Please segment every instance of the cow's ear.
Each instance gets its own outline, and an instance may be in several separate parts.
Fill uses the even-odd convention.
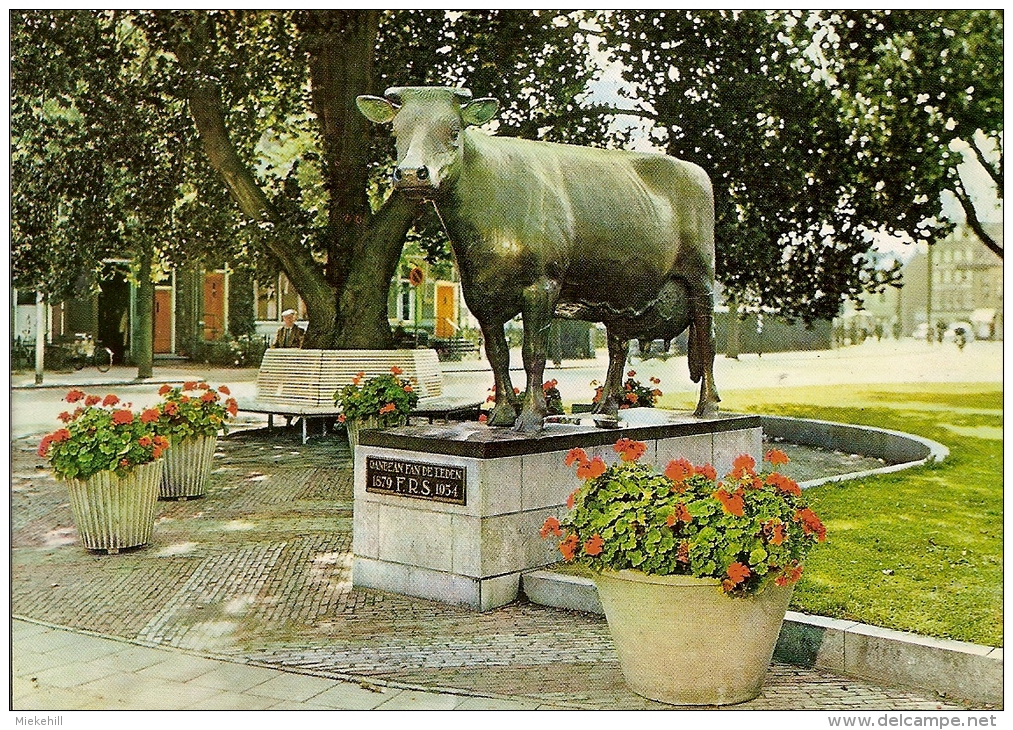
[[[398,109],[389,100],[379,97],[365,95],[361,95],[356,98],[356,105],[364,116],[371,121],[380,124],[390,122],[396,114]]]
[[[481,125],[493,118],[498,110],[499,102],[494,98],[481,98],[470,102],[461,109],[462,119],[465,125]]]

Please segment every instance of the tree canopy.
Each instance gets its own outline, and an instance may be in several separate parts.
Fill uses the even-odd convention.
[[[869,254],[873,234],[884,232],[932,242],[951,225],[939,217],[939,195],[947,189],[964,205],[973,228],[976,211],[957,170],[966,149],[1002,188],[1002,15],[996,11],[855,11],[817,12],[422,10],[188,11],[13,11],[11,27],[12,260],[15,285],[65,295],[78,274],[110,255],[150,256],[169,265],[214,257],[285,270],[308,306],[311,347],[374,347],[392,344],[386,317],[387,291],[409,230],[430,256],[440,248],[428,212],[391,193],[386,180],[393,148],[387,129],[368,124],[354,106],[354,96],[402,84],[462,85],[501,101],[495,133],[583,144],[625,144],[630,135],[610,132],[611,111],[587,103],[595,72],[593,48],[619,65],[633,113],[653,119],[665,152],[699,163],[715,182],[719,277],[729,293],[745,304],[805,320],[836,315],[842,300],[896,282],[897,270],[879,270]]]
[[[961,189],[956,167],[961,157],[949,148],[955,138],[973,139],[979,129],[991,140],[1002,140],[1001,69],[979,76],[976,71],[1001,55],[1001,13],[856,11],[845,13],[682,11],[616,11],[603,18],[603,36],[612,59],[619,62],[638,112],[654,120],[667,153],[698,163],[710,173],[715,186],[719,278],[738,301],[807,320],[836,316],[843,297],[855,298],[897,281],[899,269],[880,270],[869,252],[874,234],[895,234],[932,243],[952,226],[939,218],[941,191]],[[997,179],[1001,183],[1001,153]]]

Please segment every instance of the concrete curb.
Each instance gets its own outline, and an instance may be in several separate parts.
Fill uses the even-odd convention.
[[[888,464],[883,467],[858,472],[835,475],[807,481],[800,484],[803,489],[831,482],[836,482],[895,472],[930,462],[941,462],[949,456],[949,449],[940,443],[911,434],[868,426],[788,417],[760,415],[760,419],[765,437],[793,444],[816,447],[847,453],[855,453],[882,460]]]
[[[774,653],[775,660],[806,667],[824,669],[866,679],[935,692],[941,695],[998,705],[1003,704],[1003,649],[929,637],[847,621],[788,611]],[[602,615],[603,611],[593,579],[549,570],[538,570],[523,574],[522,588],[529,601],[535,604]]]

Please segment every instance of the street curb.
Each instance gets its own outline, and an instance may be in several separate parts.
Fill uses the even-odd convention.
[[[1003,704],[1003,649],[957,641],[929,637],[847,621],[789,611],[786,615],[774,653],[774,660],[810,668],[818,668],[866,679],[934,692],[940,695],[997,705]],[[536,570],[522,575],[522,588],[529,601],[539,605],[602,615],[604,613],[592,578],[546,570]]]
[[[105,388],[110,387],[144,386],[154,384],[152,383],[176,382],[172,380],[166,381],[153,378],[149,379],[137,379],[122,381],[102,381],[100,380],[70,384],[66,383],[12,385],[10,390],[24,390],[63,389],[97,387]],[[180,384],[185,381],[179,380]]]

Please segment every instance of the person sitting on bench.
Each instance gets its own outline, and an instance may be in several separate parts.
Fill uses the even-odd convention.
[[[301,348],[305,337],[305,331],[295,324],[296,311],[292,309],[286,309],[282,314],[283,326],[278,329],[272,348]]]

